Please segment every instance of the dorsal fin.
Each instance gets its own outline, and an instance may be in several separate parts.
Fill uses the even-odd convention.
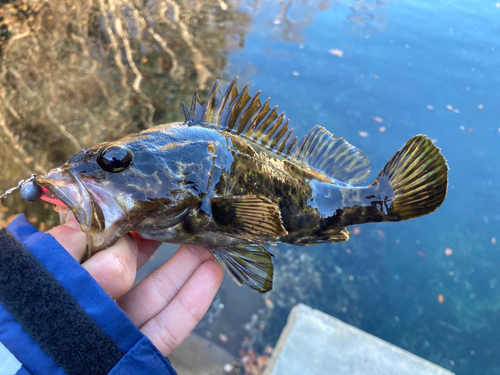
[[[369,160],[365,154],[355,147],[351,145],[342,137],[334,138],[332,134],[322,127],[317,124],[293,149],[288,156],[290,159],[302,162],[314,168],[339,181],[346,182],[350,184],[358,184],[366,180],[370,171],[370,164]]]
[[[240,93],[236,87],[236,77],[223,95],[219,89],[218,79],[210,92],[207,104],[203,104],[199,98],[196,90],[192,100],[191,109],[183,104],[186,120],[189,124],[213,128],[237,134],[281,155],[297,162],[304,163],[336,180],[352,184],[360,183],[368,177],[370,166],[368,159],[363,153],[342,138],[333,138],[333,135],[319,125],[315,126],[309,134],[305,136],[297,144],[297,137],[292,136],[293,129],[288,128],[289,120],[285,119],[284,113],[278,115],[277,106],[271,109],[269,105],[270,98],[263,105],[260,101],[260,91],[252,98],[248,93],[248,83]]]
[[[236,87],[237,78],[235,78],[223,95],[218,88],[219,81],[217,81],[211,91],[207,104],[203,104],[199,99],[197,91],[195,91],[190,108],[183,104],[186,120],[192,125],[200,125],[219,129],[240,135],[266,148],[285,155],[296,143],[296,137],[292,137],[292,129],[288,129],[288,122],[285,118],[284,113],[277,115],[277,106],[271,110],[268,98],[263,105],[260,101],[260,91],[252,98],[248,93],[248,83],[240,93]]]

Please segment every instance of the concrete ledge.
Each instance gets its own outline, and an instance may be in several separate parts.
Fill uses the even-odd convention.
[[[382,340],[345,323],[324,313],[299,303],[292,309],[286,326],[282,332],[264,375],[292,375],[321,374],[354,375],[453,375],[453,373]]]
[[[219,346],[208,340],[192,332],[177,349],[167,357],[176,371],[180,375],[226,375],[229,373],[224,370],[224,366],[231,365],[235,359],[231,354]]]

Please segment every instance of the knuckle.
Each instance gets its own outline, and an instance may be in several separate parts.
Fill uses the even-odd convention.
[[[169,275],[160,267],[160,268],[152,272],[148,277],[151,280],[153,287],[149,289],[157,292],[157,297],[158,297],[165,301],[171,301],[178,292],[179,288]]]
[[[179,343],[174,335],[166,322],[159,318],[158,318],[156,322],[159,328],[158,333],[158,338],[159,342],[157,346],[159,347],[162,353],[169,353],[173,351],[178,347]]]
[[[114,280],[115,289],[118,291],[125,291],[131,288],[133,284],[135,277],[135,272],[132,272],[130,265],[128,265],[122,254],[116,253],[112,253],[110,257],[108,257],[108,263],[107,268],[108,276]]]

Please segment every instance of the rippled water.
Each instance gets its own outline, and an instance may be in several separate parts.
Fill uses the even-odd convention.
[[[4,172],[0,178],[0,191],[32,173],[56,165],[78,148],[156,124],[183,118],[179,102],[188,100],[195,85],[208,87],[217,76],[228,82],[237,74],[253,94],[259,89],[286,113],[300,136],[318,123],[361,149],[372,160],[371,180],[407,139],[420,132],[434,138],[451,166],[448,198],[434,214],[406,222],[362,225],[347,243],[302,248],[280,244],[275,250],[275,289],[263,297],[226,280],[208,317],[196,330],[236,354],[240,348],[264,354],[266,345],[274,346],[291,307],[301,301],[460,374],[500,374],[500,279],[500,198],[495,189],[500,183],[499,157],[500,129],[500,4],[493,1],[290,1],[279,4],[271,1],[213,2],[144,2],[136,13],[128,2],[86,3],[77,7],[40,5],[36,12],[6,17],[7,7],[15,8],[16,2],[3,6],[4,18],[12,20],[2,30],[5,40],[2,45],[0,156]],[[5,220],[21,210],[38,214],[32,220],[51,225],[55,217],[40,205],[26,205],[15,197],[6,201],[0,219]],[[160,253],[147,268],[155,267],[164,260]],[[112,22],[122,19],[122,35]],[[220,332],[229,339],[225,344],[219,340]],[[132,57],[127,58],[127,39]]]

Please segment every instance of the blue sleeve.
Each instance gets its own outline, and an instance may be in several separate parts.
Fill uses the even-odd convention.
[[[51,235],[38,232],[23,215],[19,215],[7,228],[0,229],[0,340],[9,353],[23,365],[17,374],[94,374],[176,374],[172,367],[147,337],[142,334],[80,264],[73,259]]]

